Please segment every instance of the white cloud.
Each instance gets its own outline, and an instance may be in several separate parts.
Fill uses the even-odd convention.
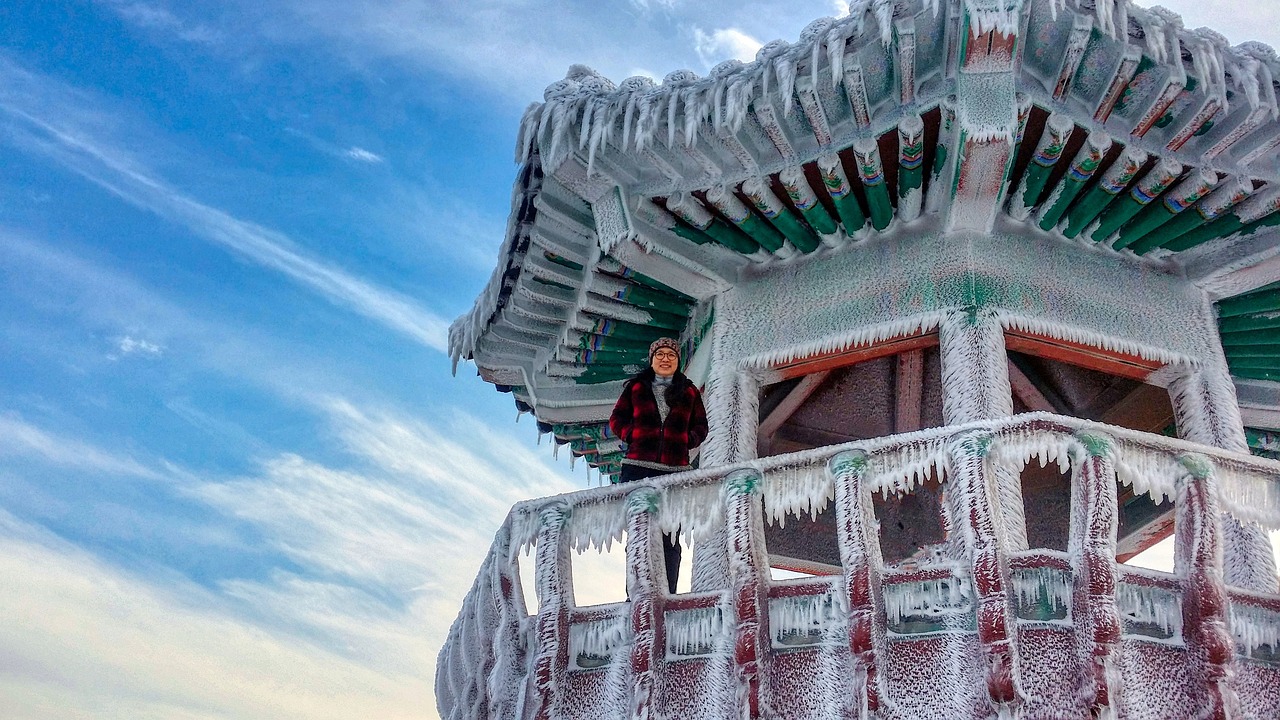
[[[428,347],[442,351],[446,350],[448,321],[398,293],[373,284],[306,254],[287,235],[238,218],[186,196],[164,182],[139,159],[65,120],[80,112],[53,82],[18,68],[0,58],[0,110],[30,129],[12,126],[9,139],[24,150],[40,153],[132,204],[183,225],[205,240],[224,247],[264,267],[270,268],[313,290],[333,303],[365,316]]]
[[[135,355],[140,355],[152,357],[158,357],[163,354],[165,348],[155,343],[127,335],[118,339],[116,347],[121,356]]]
[[[0,415],[0,456],[32,458],[61,467],[104,474],[156,479],[160,477],[158,473],[132,458],[115,454],[81,441],[50,433],[11,415]]]
[[[699,28],[694,29],[694,47],[703,64],[709,68],[727,59],[736,59],[746,63],[754,60],[756,53],[763,46],[762,42],[738,29],[730,27],[715,30],[708,34]]]
[[[379,155],[363,148],[353,146],[345,151],[344,155],[348,158],[362,162],[374,164],[381,163],[385,160]]]

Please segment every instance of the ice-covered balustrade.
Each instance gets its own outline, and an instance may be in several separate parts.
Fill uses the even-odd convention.
[[[1228,587],[1223,583],[1220,512],[1273,529],[1280,526],[1280,463],[1182,441],[1049,414],[1037,413],[847,444],[520,503],[501,527],[440,656],[435,689],[442,715],[450,720],[537,718],[879,718],[1280,717],[1280,596]],[[885,563],[872,501],[875,494],[911,493],[925,476],[941,480],[946,543],[909,565]],[[1164,573],[1116,564],[1117,486],[1175,505],[1176,572]],[[838,575],[771,581],[764,525],[833,509],[841,567]],[[1072,498],[1068,551],[1028,548],[1018,467],[1033,457],[1069,468]],[[576,607],[570,565],[574,555],[626,538],[626,602]],[[698,593],[667,594],[660,547],[663,532],[691,537],[702,556],[695,568],[723,568],[723,575],[697,580]],[[533,550],[538,611],[530,615],[521,591],[518,554]]]

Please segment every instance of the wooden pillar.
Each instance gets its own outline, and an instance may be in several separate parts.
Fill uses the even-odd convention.
[[[537,538],[535,571],[539,609],[535,624],[536,653],[531,690],[534,720],[551,720],[561,717],[563,678],[568,669],[569,611],[572,604],[572,582],[570,573],[568,541],[563,531],[570,516],[570,507],[562,502],[550,504],[542,510]]]
[[[950,312],[940,325],[939,334],[942,368],[944,422],[951,425],[1010,416],[1013,410],[1003,329],[997,317],[991,311],[972,308]]]
[[[658,493],[651,488],[641,488],[629,494],[626,504],[628,538],[626,547],[627,587],[630,600],[633,641],[630,655],[632,682],[630,717],[634,720],[647,720],[660,716],[655,709],[655,678],[662,674],[665,661],[665,639],[664,610],[666,586],[665,567],[660,550],[661,534],[656,525],[656,515],[659,499]]]
[[[1170,383],[1169,390],[1179,435],[1182,439],[1246,454],[1249,452],[1233,384],[1225,368],[1188,369]],[[1222,542],[1224,577],[1228,584],[1250,590],[1273,593],[1277,592],[1276,562],[1267,532],[1255,523],[1245,523],[1225,513],[1220,519]]]
[[[881,709],[883,693],[878,661],[886,653],[886,640],[882,609],[881,576],[882,559],[870,489],[862,482],[868,466],[868,456],[859,450],[839,453],[828,462],[828,470],[834,482],[837,533],[849,618],[848,632],[855,673],[854,690],[860,720],[878,717]]]
[[[772,716],[769,707],[767,685],[770,638],[767,591],[767,562],[764,551],[761,500],[762,475],[756,470],[740,470],[732,473],[725,479],[726,527],[729,556],[730,591],[734,617],[734,631],[733,660],[740,704],[738,711],[745,720]]]
[[[708,415],[709,433],[700,455],[700,468],[711,468],[757,457],[757,439],[759,424],[759,382],[755,375],[741,370],[729,370],[717,374],[708,382],[704,396]],[[691,588],[694,592],[724,588],[728,583],[727,540],[723,530],[716,530],[696,544],[693,550]]]
[[[717,372],[708,380],[704,393],[704,403],[708,416],[709,433],[700,453],[700,466],[705,468],[719,466],[756,457],[756,436],[758,428],[759,388],[757,379],[750,373],[735,369]]]
[[[1175,511],[1175,573],[1183,579],[1182,607],[1184,638],[1190,656],[1201,661],[1202,698],[1205,704],[1203,717],[1213,720],[1226,720],[1238,716],[1238,702],[1229,682],[1234,652],[1234,641],[1228,629],[1228,600],[1223,577],[1221,535],[1213,464],[1207,457],[1188,453],[1178,459],[1187,473],[1179,479]]]
[[[1121,622],[1116,605],[1117,576],[1116,559],[1118,512],[1112,441],[1106,436],[1081,433],[1077,437],[1084,450],[1073,473],[1072,490],[1072,512],[1069,542],[1069,555],[1078,559],[1073,571],[1072,621],[1077,630],[1078,653],[1084,668],[1082,693],[1095,717],[1113,717],[1119,706],[1118,661],[1115,654],[1121,635]]]
[[[992,491],[986,470],[987,456],[993,438],[983,433],[969,433],[958,438],[950,447],[952,475],[948,482],[953,515],[966,542],[977,602],[977,630],[979,640],[987,660],[986,682],[989,699],[993,709],[1003,716],[1014,711],[1019,702],[1016,662],[1016,635],[1011,631],[1014,622],[1008,594],[1007,563]]]

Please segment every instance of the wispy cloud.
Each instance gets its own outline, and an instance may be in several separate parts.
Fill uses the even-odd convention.
[[[353,146],[345,151],[344,154],[347,158],[371,164],[381,163],[385,160],[379,155],[363,148]]]
[[[78,440],[53,434],[31,424],[16,416],[0,414],[0,456],[34,458],[57,466],[98,473],[156,479],[160,477],[159,473],[130,457],[118,455]]]
[[[7,84],[25,89],[26,93],[0,89],[0,108],[12,121],[7,138],[22,150],[39,153],[134,205],[182,225],[204,240],[218,244],[264,267],[270,268],[313,290],[334,303],[365,316],[428,347],[445,351],[448,321],[398,293],[379,286],[306,254],[285,234],[242,219],[183,194],[159,178],[142,160],[112,145],[108,139],[95,137],[91,129],[67,123],[64,118],[77,116],[78,108],[59,101],[60,89],[52,81],[27,72],[0,58],[0,88]]]
[[[192,24],[180,18],[162,4],[137,0],[99,0],[128,22],[144,30],[160,32],[173,36],[185,42],[202,45],[215,45],[225,41],[223,34],[203,24]]]
[[[428,684],[422,677],[388,666],[401,662],[358,661],[283,631],[244,622],[220,598],[194,586],[166,578],[163,586],[109,565],[0,511],[0,574],[10,580],[0,584],[0,612],[9,620],[0,625],[0,647],[4,648],[4,671],[0,673],[0,716],[19,718],[91,717],[102,720],[246,720],[265,717],[317,720],[371,717],[394,719],[431,717]],[[406,617],[395,633],[384,619],[374,631],[396,639],[392,652],[420,658],[429,651]]]

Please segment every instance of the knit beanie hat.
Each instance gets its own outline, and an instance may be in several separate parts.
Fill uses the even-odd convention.
[[[664,348],[670,349],[678,355],[682,355],[682,351],[679,343],[676,339],[668,337],[663,337],[654,341],[650,346],[648,356],[651,362],[654,355],[659,349]]]

